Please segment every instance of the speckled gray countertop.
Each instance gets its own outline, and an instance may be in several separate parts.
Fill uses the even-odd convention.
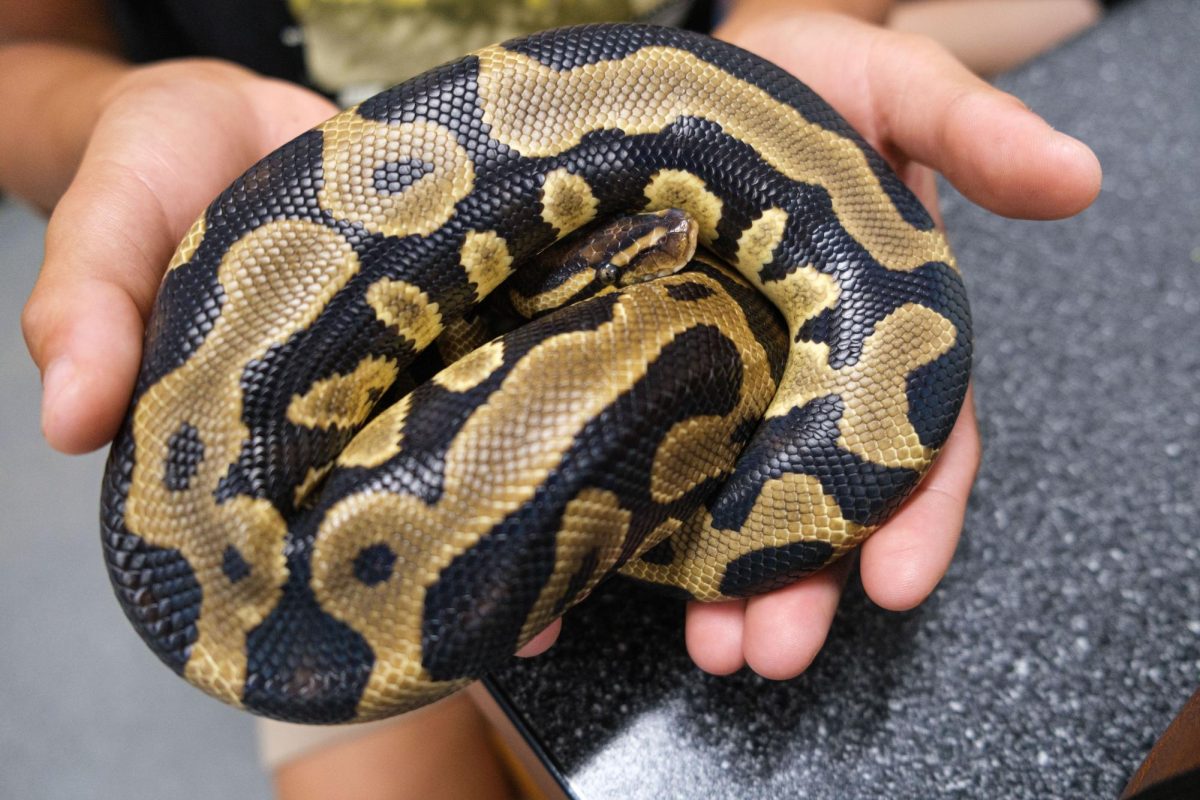
[[[1106,169],[1104,193],[1092,209],[1067,223],[1039,224],[998,219],[950,194],[944,199],[946,222],[969,281],[977,328],[977,397],[987,454],[956,560],[938,592],[918,610],[899,615],[877,609],[851,584],[825,650],[807,675],[776,684],[747,673],[721,679],[700,674],[683,651],[681,604],[615,581],[570,615],[560,644],[543,658],[516,663],[493,678],[579,798],[743,798],[1114,797],[1200,678],[1200,159],[1200,4],[1187,0],[1148,0],[1125,7],[1081,39],[1000,82],[1055,124],[1093,144]]]

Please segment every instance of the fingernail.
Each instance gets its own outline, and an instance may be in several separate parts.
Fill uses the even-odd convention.
[[[1099,157],[1093,148],[1085,142],[1079,139],[1073,137],[1069,137],[1071,141],[1070,147],[1074,148],[1079,154],[1085,157],[1090,161],[1094,161],[1098,167],[1100,163]]]
[[[1078,151],[1091,151],[1091,148],[1081,140],[1067,133],[1054,129],[1054,131],[1062,148]]]
[[[1065,161],[1069,161],[1078,169],[1086,170],[1094,174],[1091,177],[1098,183],[1102,173],[1102,168],[1099,158],[1091,147],[1084,142],[1072,136],[1060,133],[1057,147],[1061,158]]]
[[[76,374],[76,370],[72,360],[66,356],[61,356],[48,365],[42,376],[43,394],[41,410],[41,421],[43,433],[45,433],[52,415],[56,411],[59,400],[74,382]]]

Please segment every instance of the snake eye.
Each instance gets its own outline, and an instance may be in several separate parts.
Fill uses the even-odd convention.
[[[605,263],[597,269],[596,276],[599,281],[606,286],[615,285],[619,277],[619,271],[617,267],[610,263]]]

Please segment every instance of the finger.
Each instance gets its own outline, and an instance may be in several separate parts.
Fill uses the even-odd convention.
[[[922,37],[880,32],[867,67],[871,112],[878,120],[880,135],[888,145],[939,171],[969,199],[1001,215],[1034,219],[1051,219],[1074,215],[1091,204],[1101,188],[1101,167],[1094,153],[1082,142],[1055,130],[1014,96],[994,88],[973,74],[942,47]]]
[[[929,168],[916,162],[907,162],[898,172],[899,176],[909,187],[929,212],[937,228],[944,231],[944,224],[939,206],[936,174]]]
[[[727,602],[707,603],[688,603],[685,624],[685,639],[688,652],[695,664],[704,671],[716,675],[727,675],[735,672],[745,665],[743,650],[743,629],[746,605],[746,600],[735,600]]]
[[[93,449],[111,439],[131,392],[140,358],[141,333],[158,281],[172,251],[174,229],[165,225],[161,206],[137,176],[108,165],[100,167],[85,165],[58,206],[47,228],[44,266],[21,318],[27,344],[43,375],[42,429],[52,447],[73,454]]]
[[[843,559],[834,565],[785,588],[752,598],[747,603],[743,646],[746,662],[756,673],[768,679],[781,680],[792,678],[804,672],[809,667],[826,640],[851,563],[851,559]]]
[[[142,314],[128,291],[106,280],[85,279],[59,291],[48,283],[32,298],[22,319],[31,351],[35,349],[42,355],[39,365],[43,367],[42,432],[52,447],[64,453],[83,453],[94,449],[113,438],[121,410],[127,406],[140,359],[143,324]]]
[[[981,449],[972,394],[969,390],[961,413],[940,455],[919,487],[898,513],[865,542],[861,550],[860,575],[868,596],[881,607],[898,611],[913,608],[928,596],[949,567],[961,532],[969,494],[980,463]]]
[[[556,619],[524,645],[515,655],[522,657],[533,657],[539,655],[549,649],[556,641],[561,631],[562,623],[561,619]]]

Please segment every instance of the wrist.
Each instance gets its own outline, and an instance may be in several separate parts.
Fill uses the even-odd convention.
[[[787,0],[781,3],[776,0],[736,0],[729,4],[729,11],[719,28],[724,28],[729,21],[739,24],[753,24],[770,25],[782,18],[812,12],[819,13],[832,13],[855,18],[876,24],[882,24],[887,20],[895,0]]]
[[[773,5],[767,0],[740,0],[711,32],[714,37],[727,41],[757,53],[761,49],[753,44],[771,41],[792,50],[804,47],[806,43],[805,36],[817,27],[845,22],[848,18],[844,14],[801,4],[783,6]]]

